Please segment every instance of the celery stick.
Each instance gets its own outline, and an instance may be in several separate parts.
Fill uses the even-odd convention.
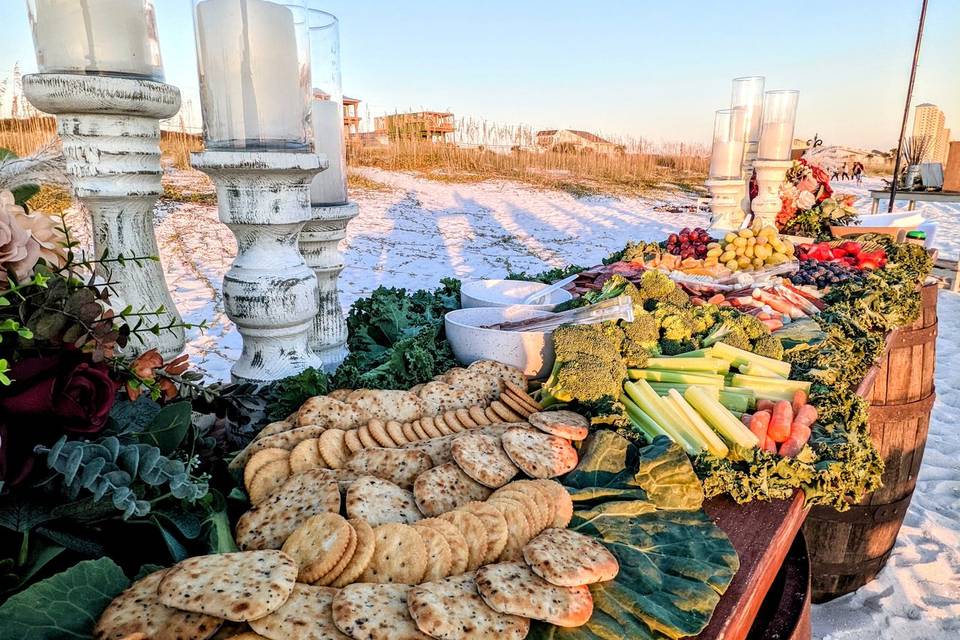
[[[792,402],[794,395],[794,390],[755,389],[755,394],[756,400],[770,400],[775,402],[779,400],[784,400]]]
[[[676,389],[682,394],[691,384],[681,383],[651,382],[648,381],[651,387],[661,396],[666,395],[670,389]],[[709,385],[703,387],[714,397],[719,399],[720,387]],[[748,390],[738,389],[738,391],[750,391]]]
[[[761,390],[769,390],[777,392],[784,391],[794,392],[798,390],[809,393],[811,383],[807,381],[786,380],[778,378],[774,379],[742,374],[733,374],[730,386],[735,387],[750,388],[756,391]]]
[[[671,383],[678,383],[723,386],[724,379],[721,375],[700,373],[692,373],[676,371],[666,371],[643,369],[630,369],[627,374],[631,380],[641,380]]]
[[[712,347],[710,347],[701,349],[671,356],[662,356],[662,357],[674,359],[696,358],[705,357],[715,357],[712,353]]]
[[[678,429],[673,420],[665,410],[661,400],[647,383],[641,379],[636,382],[624,382],[624,390],[628,397],[632,400],[650,417],[661,427],[672,440],[678,444],[690,455],[696,455],[701,449],[697,444],[689,440],[681,429]]]
[[[672,397],[668,394],[667,396],[658,398],[658,399],[665,414],[688,441],[694,444],[698,452],[708,448],[708,443],[697,431],[694,425],[689,422],[672,400]]]
[[[684,397],[689,403],[719,435],[729,443],[736,444],[747,449],[757,447],[759,443],[758,437],[751,432],[729,411],[721,405],[718,401],[714,400],[698,386],[692,386],[685,392]]]
[[[629,418],[635,429],[640,432],[650,441],[660,435],[668,435],[660,426],[635,403],[625,394],[620,399],[624,405]]]
[[[755,376],[776,379],[785,379],[780,374],[758,363],[747,363],[739,366],[738,368],[741,373]]]
[[[729,449],[725,444],[694,409],[690,405],[680,393],[675,390],[671,390],[670,396],[674,404],[707,444],[707,450],[716,457],[723,458],[727,456]]]
[[[755,362],[767,368],[785,378],[789,377],[791,367],[789,363],[762,356],[719,342],[712,346],[712,357],[720,358],[729,361],[732,365],[737,366]]]
[[[749,397],[741,394],[732,394],[724,391],[720,391],[717,398],[720,403],[729,410],[743,413],[748,411],[751,407],[751,401]]]
[[[664,358],[650,358],[647,363],[645,369],[667,370],[674,371],[706,372],[710,373],[725,372],[729,370],[730,364],[728,361],[717,358]]]

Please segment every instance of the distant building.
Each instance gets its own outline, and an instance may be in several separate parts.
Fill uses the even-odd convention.
[[[448,142],[448,136],[452,136],[455,129],[454,114],[447,112],[439,112],[426,111],[420,112],[387,115],[375,118],[375,128],[378,135],[385,135],[391,140],[428,140],[434,142]]]
[[[354,138],[359,136],[359,127],[361,119],[359,113],[359,105],[361,100],[344,96],[343,99],[344,128],[346,139]]]
[[[928,137],[930,141],[930,146],[924,158],[925,162],[935,162],[946,163],[947,156],[949,149],[950,129],[945,128],[945,115],[936,105],[929,103],[924,103],[916,106],[915,110],[913,132],[913,137]]]
[[[543,150],[558,152],[590,152],[604,154],[622,153],[624,149],[622,145],[616,144],[587,131],[563,129],[543,130],[536,132],[536,145]]]

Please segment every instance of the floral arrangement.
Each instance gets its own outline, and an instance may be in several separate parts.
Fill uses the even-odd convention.
[[[781,210],[777,216],[777,224],[781,231],[788,234],[813,237],[819,240],[832,238],[829,227],[833,225],[846,225],[857,217],[857,213],[854,207],[855,197],[851,195],[843,195],[835,194],[830,184],[828,173],[820,166],[811,162],[805,158],[801,158],[787,171],[785,180],[780,188]]]

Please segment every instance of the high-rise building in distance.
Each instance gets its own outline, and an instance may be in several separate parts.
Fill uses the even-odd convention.
[[[946,163],[947,155],[949,149],[950,129],[945,127],[945,115],[936,105],[929,103],[924,103],[916,106],[915,110],[913,132],[913,137],[930,137],[930,144],[923,161]]]

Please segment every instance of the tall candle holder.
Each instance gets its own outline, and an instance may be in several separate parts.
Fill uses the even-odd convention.
[[[324,157],[314,153],[309,125],[310,65],[304,5],[287,0],[195,0],[194,11],[206,151],[190,156],[194,167],[208,174],[216,185],[220,218],[237,237],[238,253],[223,281],[225,311],[243,337],[242,353],[230,371],[236,381],[264,383],[294,375],[309,367],[321,368],[322,362],[309,346],[318,305],[317,278],[300,253],[297,240],[304,223],[312,219],[310,183],[328,164]]]
[[[780,188],[793,162],[790,160],[799,93],[793,90],[770,91],[765,93],[760,138],[758,149],[758,159],[754,163],[759,191],[758,195],[751,204],[755,219],[759,219],[766,225],[776,225],[776,218],[781,209]]]
[[[343,267],[343,258],[337,246],[345,236],[347,223],[358,214],[358,206],[348,201],[347,191],[339,35],[337,17],[311,7],[307,14],[311,59],[312,95],[311,115],[315,150],[325,154],[330,166],[314,179],[310,188],[313,217],[304,227],[299,240],[300,249],[308,266],[313,269],[317,279],[319,307],[314,320],[310,344],[322,361],[326,371],[334,371],[347,355],[347,328],[339,298],[338,279]]]
[[[747,215],[751,214],[751,200],[749,196],[749,186],[754,170],[753,165],[757,158],[763,108],[765,78],[761,76],[748,76],[734,79],[732,83],[731,108],[743,108],[745,112],[746,128],[746,139],[743,158],[741,176],[745,180],[741,198],[743,210]]]
[[[182,352],[185,332],[166,284],[161,263],[155,260],[159,252],[153,228],[153,206],[162,192],[159,141],[159,120],[175,115],[181,106],[179,89],[164,84],[152,0],[121,0],[114,2],[65,3],[54,0],[29,0],[28,5],[40,73],[23,77],[24,94],[35,108],[55,115],[72,188],[91,216],[95,258],[151,258],[110,270],[116,303],[150,312],[163,308],[155,322],[168,327],[157,334],[138,334],[141,341],[131,341],[127,349],[133,355],[155,347],[166,359]],[[102,265],[98,269],[102,277],[108,275]]]
[[[712,214],[710,229],[715,232],[739,229],[745,218],[745,214],[741,207],[742,195],[745,182],[741,179],[742,161],[746,129],[745,110],[740,108],[720,110],[716,112],[714,133],[710,166],[709,171],[710,179],[705,183],[712,195],[710,205]]]

